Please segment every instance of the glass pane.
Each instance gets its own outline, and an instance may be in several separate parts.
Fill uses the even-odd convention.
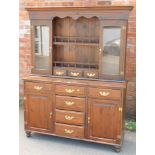
[[[49,27],[47,26],[35,26],[35,67],[39,69],[48,69],[49,67]]]
[[[103,33],[104,37],[103,35],[103,41],[104,49],[103,54],[102,69],[102,73],[105,74],[111,74],[118,75],[119,73],[120,50],[120,44],[121,32],[121,28],[119,27],[104,27]]]

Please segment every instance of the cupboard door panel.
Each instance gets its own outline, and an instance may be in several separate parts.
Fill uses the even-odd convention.
[[[47,94],[44,94],[40,95],[33,93],[35,94],[27,94],[26,97],[26,119],[27,125],[29,129],[40,130],[51,132],[52,128],[52,105],[51,96]]]
[[[92,139],[97,140],[110,139],[115,140],[117,136],[119,129],[120,125],[118,111],[118,107],[119,107],[117,102],[113,101],[97,100],[89,100],[88,105],[89,106],[88,111],[88,120],[89,138]]]
[[[100,70],[100,76],[101,78],[110,79],[114,79],[119,80],[124,79],[125,65],[125,58],[126,32],[126,24],[128,24],[124,21],[108,21],[104,20],[106,21],[101,22],[101,28],[100,47]]]
[[[51,52],[52,48],[51,49],[52,42],[51,38],[52,32],[52,22],[47,20],[32,20],[32,55],[32,64],[33,68],[32,69],[32,73],[47,74],[51,74],[52,72],[52,56]]]

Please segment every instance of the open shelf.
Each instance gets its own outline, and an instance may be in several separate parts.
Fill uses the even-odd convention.
[[[68,37],[58,36],[54,36],[53,39],[53,44],[56,45],[67,45],[65,44],[70,45],[77,45],[92,46],[99,46],[99,39],[95,37]]]
[[[86,63],[76,62],[72,62],[58,61],[54,61],[53,63],[53,67],[64,67],[68,68],[66,67],[71,68],[78,68],[83,69],[81,68],[88,69],[98,69],[98,64],[96,63]]]
[[[53,21],[53,36],[52,40],[53,48],[53,75],[64,76],[80,77],[93,78],[97,78],[99,74],[98,72],[99,68],[99,51],[98,53],[99,45],[99,34],[100,32],[99,21],[97,17],[93,17],[88,19],[84,17],[81,17],[76,20],[73,19],[69,17],[61,18],[56,17]]]

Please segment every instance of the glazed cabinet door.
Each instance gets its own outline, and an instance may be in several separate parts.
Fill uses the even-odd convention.
[[[121,122],[120,118],[118,102],[117,101],[103,100],[94,100],[92,99],[88,101],[88,127],[89,133],[88,131],[89,137],[89,138],[98,141],[103,141],[108,143],[117,141],[118,138],[121,138],[117,136],[119,135],[120,137]]]
[[[126,41],[126,34],[127,22],[125,21],[115,21],[103,20],[102,22],[101,20],[100,35],[101,33],[100,40],[100,53],[99,51],[100,59],[100,63],[99,67],[100,77],[106,79],[111,79],[120,80],[124,79],[125,74],[125,59]]]
[[[51,38],[52,32],[52,21],[50,20],[32,20],[31,23],[31,29],[32,45],[31,43],[32,49],[32,73],[39,74],[51,74],[52,72],[52,42]]]
[[[52,98],[50,94],[44,94],[30,93],[26,93],[25,98],[26,98],[24,103],[25,107],[25,129],[39,131],[48,132],[52,132]]]

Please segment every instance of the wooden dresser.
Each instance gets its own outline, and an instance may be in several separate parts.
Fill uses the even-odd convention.
[[[123,132],[125,107],[125,100],[127,84],[125,77],[126,37],[129,11],[132,9],[132,6],[105,6],[103,7],[60,7],[28,8],[31,24],[31,32],[32,40],[31,44],[32,50],[32,74],[24,78],[24,107],[25,129],[27,137],[30,137],[32,132],[82,140],[99,143],[113,145],[116,151],[119,152],[123,141]]]

